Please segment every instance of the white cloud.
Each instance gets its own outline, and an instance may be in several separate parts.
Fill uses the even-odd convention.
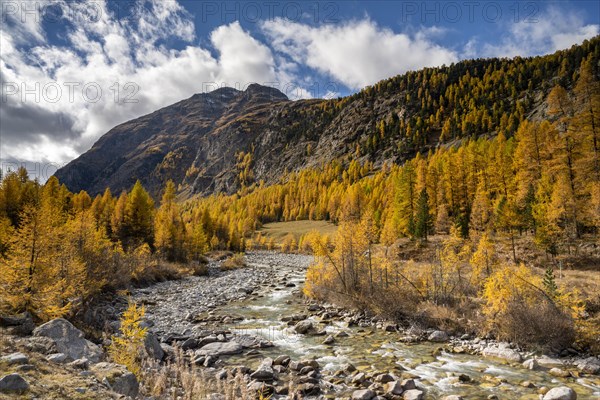
[[[38,82],[42,96],[38,103],[31,94],[23,102],[20,94],[8,96],[8,102],[3,104],[2,145],[1,158],[64,163],[86,150],[104,133],[116,125],[193,95],[225,84],[242,88],[253,82],[263,83],[292,78],[284,69],[280,71],[270,49],[255,39],[236,22],[216,29],[210,36],[211,44],[217,55],[213,56],[210,50],[193,44],[195,29],[190,16],[176,1],[146,0],[136,10],[133,19],[119,20],[109,10],[105,1],[94,1],[94,6],[100,9],[99,18],[72,18],[66,35],[67,43],[63,45],[49,44],[37,25],[19,25],[20,20],[16,19],[8,26],[2,26],[0,64],[3,81],[32,89]],[[96,85],[102,89],[102,95],[97,102],[85,101],[81,87],[86,84]],[[66,1],[57,4],[62,7],[64,15],[82,15],[85,3]],[[56,102],[49,102],[42,89],[45,84],[58,85],[63,92]],[[181,50],[168,49],[162,43],[175,37],[189,44]],[[23,115],[31,115],[26,137],[17,128],[22,125]],[[21,40],[24,31],[36,40],[26,48]],[[134,97],[137,103],[124,103],[123,99],[133,92],[137,86],[139,90]],[[73,91],[73,100],[69,95],[69,82],[78,84]],[[48,130],[48,119],[54,120],[52,132]],[[88,93],[92,98],[96,89],[89,87]],[[115,101],[115,91],[118,87],[120,101]],[[129,81],[135,85],[124,88]]]
[[[551,6],[547,11],[530,21],[522,20],[507,27],[507,35],[497,44],[485,44],[477,52],[479,56],[494,57],[507,57],[540,55],[571,47],[595,36],[600,33],[600,26],[596,24],[586,24],[581,16],[574,12],[563,10]],[[468,43],[464,56],[471,56],[477,43],[473,40]]]
[[[452,51],[435,44],[427,38],[440,32],[436,29],[427,29],[411,37],[405,34],[399,34],[380,26],[368,19],[336,25],[326,25],[315,27],[278,18],[263,23],[262,28],[271,40],[276,50],[321,72],[329,75],[351,88],[358,89],[377,82],[382,79],[402,73],[408,70],[451,63],[457,60],[457,55]]]

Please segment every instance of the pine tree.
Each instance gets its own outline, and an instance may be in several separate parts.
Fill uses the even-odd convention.
[[[429,199],[427,191],[424,187],[421,191],[417,200],[416,208],[415,225],[415,238],[427,240],[428,233],[431,229],[432,225],[432,219],[431,215],[429,211]]]
[[[558,288],[557,287],[555,279],[554,270],[550,264],[546,269],[542,283],[545,290],[547,294],[553,298],[556,297]]]

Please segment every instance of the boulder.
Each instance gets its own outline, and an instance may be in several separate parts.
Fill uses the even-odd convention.
[[[125,366],[106,362],[102,362],[92,366],[92,371],[98,380],[108,387],[111,390],[119,394],[133,398],[137,397],[139,390],[139,384],[135,375],[127,370]]]
[[[589,374],[596,374],[596,375],[600,374],[600,359],[594,357],[590,357],[585,359],[577,360],[574,364],[581,372]]]
[[[287,366],[288,365],[290,361],[290,357],[286,355],[280,355],[274,359],[273,363],[274,365],[278,365]]]
[[[304,320],[299,322],[295,325],[295,331],[300,334],[305,334],[309,332],[313,327],[313,325],[312,321],[308,320]]]
[[[14,373],[1,377],[0,380],[0,393],[15,393],[19,394],[24,392],[29,389],[29,385],[21,375]]]
[[[554,376],[559,377],[565,378],[570,377],[570,373],[567,371],[563,369],[559,368],[552,368],[551,370],[550,368],[549,374]]]
[[[545,355],[541,357],[536,359],[537,362],[539,366],[550,369],[556,367],[561,367],[563,366],[563,362],[561,360],[554,358],[549,357]]]
[[[576,392],[568,387],[565,386],[561,387],[553,388],[544,395],[543,400],[576,400],[577,396]]]
[[[323,344],[328,345],[330,345],[334,343],[335,341],[334,337],[331,335],[329,335],[323,342]]]
[[[522,364],[524,368],[531,370],[537,370],[539,367],[539,365],[535,359],[529,359],[525,361]]]
[[[412,390],[408,390],[403,393],[403,399],[406,400],[422,400],[423,398],[423,393],[421,390],[415,389],[410,389]]]
[[[152,332],[148,332],[144,340],[144,347],[147,354],[150,357],[160,361],[165,357],[165,353],[161,345],[156,336]]]
[[[373,391],[369,389],[365,389],[361,390],[355,390],[352,394],[352,400],[369,400],[373,399],[376,395],[377,394]]]
[[[274,378],[274,372],[272,368],[267,366],[263,365],[253,373],[250,376],[250,378],[259,381],[263,382],[268,381],[272,381]]]
[[[216,356],[238,354],[242,352],[243,348],[239,343],[232,341],[230,342],[216,342],[207,344],[195,352],[196,355],[212,356]]]
[[[432,342],[445,342],[449,340],[449,337],[447,333],[443,331],[438,330],[433,332],[429,335],[428,340]]]
[[[57,350],[63,353],[72,360],[83,358],[87,358],[90,362],[95,363],[99,362],[103,355],[101,348],[95,344],[85,339],[82,332],[76,328],[68,321],[62,318],[58,318],[37,327],[33,332],[33,336],[43,337],[47,337],[53,340]]]
[[[400,381],[392,381],[385,384],[384,389],[386,395],[393,395],[397,396],[401,395],[404,390]]]
[[[29,363],[28,358],[25,354],[18,352],[17,353],[13,353],[5,356],[0,357],[0,362],[5,363],[9,365],[20,365],[27,364]]]
[[[509,361],[518,362],[522,362],[522,356],[516,350],[512,349],[505,345],[501,345],[497,346],[491,346],[484,349],[482,353],[484,357],[491,357],[504,359]]]
[[[0,327],[5,329],[6,333],[13,335],[27,336],[31,334],[35,327],[31,314],[26,312],[19,315],[13,316],[0,316]]]
[[[375,382],[381,383],[383,384],[394,381],[395,379],[393,376],[387,373],[383,373],[376,376],[374,380],[375,380]]]

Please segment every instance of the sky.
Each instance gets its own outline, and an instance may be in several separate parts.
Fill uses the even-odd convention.
[[[244,2],[169,0],[0,0],[0,162],[4,172],[22,165],[43,181],[60,167],[89,149],[98,138],[116,125],[202,92],[229,85],[243,91],[251,82],[276,87],[293,100],[346,96],[386,78],[425,67],[447,65],[468,58],[530,56],[545,54],[569,47],[600,34],[600,1],[309,1],[250,1]]]

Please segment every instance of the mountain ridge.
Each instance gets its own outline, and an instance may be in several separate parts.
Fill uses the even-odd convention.
[[[452,65],[413,71],[384,80],[351,96],[332,100],[316,99],[292,101],[275,88],[253,84],[242,91],[226,87],[191,97],[115,127],[100,138],[91,149],[58,171],[55,175],[72,191],[86,190],[94,196],[108,187],[114,192],[130,189],[138,178],[156,199],[169,178],[177,184],[180,195],[184,197],[217,193],[233,193],[242,187],[260,183],[273,184],[288,172],[321,164],[332,159],[340,159],[344,162],[354,158],[380,166],[387,162],[401,162],[417,153],[465,139],[502,132],[509,136],[513,134],[520,120],[546,117],[541,106],[548,91],[557,82],[569,89],[583,57],[600,59],[600,38],[596,37],[580,45],[545,56],[527,58],[466,60]]]

